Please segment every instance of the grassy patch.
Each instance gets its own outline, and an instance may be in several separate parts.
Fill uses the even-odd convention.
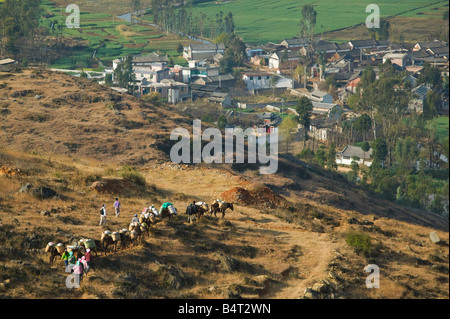
[[[372,255],[374,248],[371,237],[368,235],[360,232],[354,231],[349,231],[345,236],[345,240],[348,245],[354,249],[356,253],[364,255],[365,257],[369,257]]]

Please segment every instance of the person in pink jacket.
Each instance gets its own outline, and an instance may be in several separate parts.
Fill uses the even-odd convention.
[[[77,282],[81,282],[83,274],[83,265],[80,257],[73,268],[73,275],[74,273],[77,277],[78,275],[79,281]]]

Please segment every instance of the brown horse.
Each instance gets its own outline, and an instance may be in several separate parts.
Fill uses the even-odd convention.
[[[62,256],[58,251],[56,247],[54,246],[52,247],[50,247],[48,251],[49,255],[49,262],[50,266],[52,266],[55,258],[58,256]]]
[[[209,211],[209,205],[205,203],[199,202],[194,204],[197,206],[197,213],[196,215],[197,219],[200,219],[205,213]]]
[[[214,212],[214,216],[217,217],[216,214],[217,212],[221,212],[222,214],[222,218],[224,218],[226,210],[229,208],[233,211],[234,211],[233,203],[230,203],[222,201],[215,201],[211,206],[210,212],[211,216]]]
[[[162,219],[168,217],[170,221],[170,218],[171,220],[173,214],[170,212],[168,208],[163,208],[161,211],[160,215]]]
[[[130,234],[127,230],[127,232],[120,232],[121,242],[120,250],[126,248],[127,245],[132,243],[131,236],[130,238]]]
[[[112,246],[114,250],[114,241],[112,237],[108,234],[102,233],[100,241],[100,246],[106,256],[108,248]]]

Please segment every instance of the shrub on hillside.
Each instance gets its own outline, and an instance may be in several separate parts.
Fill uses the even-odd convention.
[[[118,172],[121,177],[128,180],[133,182],[138,185],[142,186],[146,186],[146,180],[144,176],[134,167],[127,165],[123,165],[119,170]]]
[[[365,257],[369,257],[371,256],[373,252],[373,247],[374,249],[371,239],[371,237],[366,234],[355,231],[351,231],[346,234],[346,235],[345,239],[347,244],[351,247],[356,251],[356,253],[364,255]]]

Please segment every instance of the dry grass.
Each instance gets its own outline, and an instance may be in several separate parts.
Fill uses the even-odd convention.
[[[51,104],[54,99],[67,99],[67,88],[59,85],[45,86],[46,81],[67,83],[77,90],[86,89],[81,96],[104,96],[86,83],[63,75],[48,74],[48,78],[30,78],[31,72],[26,71],[21,75],[13,75],[17,80],[7,80],[7,88],[1,88],[0,95],[10,102],[11,114],[5,117],[3,124],[12,135],[1,132],[0,164],[22,169],[23,173],[10,177],[0,176],[0,295],[9,297],[42,298],[269,298],[295,299],[302,296],[306,288],[323,279],[329,280],[330,272],[338,277],[338,296],[352,298],[448,298],[448,267],[449,259],[448,232],[439,219],[374,199],[347,187],[345,183],[308,172],[292,163],[280,162],[279,174],[261,176],[251,169],[241,173],[232,172],[229,168],[174,165],[168,161],[163,149],[164,136],[172,128],[187,122],[171,111],[141,104],[133,98],[122,96],[123,108],[118,115],[106,108],[102,100],[86,104],[70,99],[72,103],[53,109],[52,119],[45,123],[23,122],[29,108],[46,108],[29,97],[11,99],[11,93],[27,87],[34,89],[46,87],[42,102]],[[94,258],[94,268],[79,290],[65,288],[65,274],[60,260],[52,267],[48,267],[48,257],[43,251],[48,241],[68,242],[81,238],[99,239],[103,229],[117,230],[127,227],[134,214],[151,204],[159,205],[170,200],[180,212],[175,219],[158,222],[140,245]],[[271,209],[238,205],[224,219],[208,216],[193,224],[186,223],[185,207],[193,200],[211,201],[230,188],[239,187],[248,182],[267,185],[291,202],[292,206],[285,209]],[[91,182],[99,178],[116,178],[125,163],[138,167],[145,180],[145,189],[133,194],[100,194],[90,188]],[[370,257],[360,256],[345,242],[345,234],[353,229],[370,236],[376,249]],[[125,117],[136,121],[144,110],[158,125],[124,130],[118,135],[111,134],[115,119]],[[56,191],[59,197],[39,201],[30,194],[18,194],[18,189],[26,183],[48,187]],[[376,291],[366,289],[364,267],[370,263],[378,264],[381,270],[381,289]],[[107,206],[107,226],[99,226],[98,210],[104,202]],[[117,195],[122,204],[120,217],[113,216],[112,205]],[[67,140],[84,145],[72,151],[60,145]],[[436,245],[429,240],[430,231],[436,231],[444,243]],[[143,164],[136,164],[141,156],[153,159]],[[229,268],[224,268],[221,260],[229,261]],[[98,128],[97,132],[86,132],[87,128]],[[50,216],[42,215],[41,211],[50,211]]]

